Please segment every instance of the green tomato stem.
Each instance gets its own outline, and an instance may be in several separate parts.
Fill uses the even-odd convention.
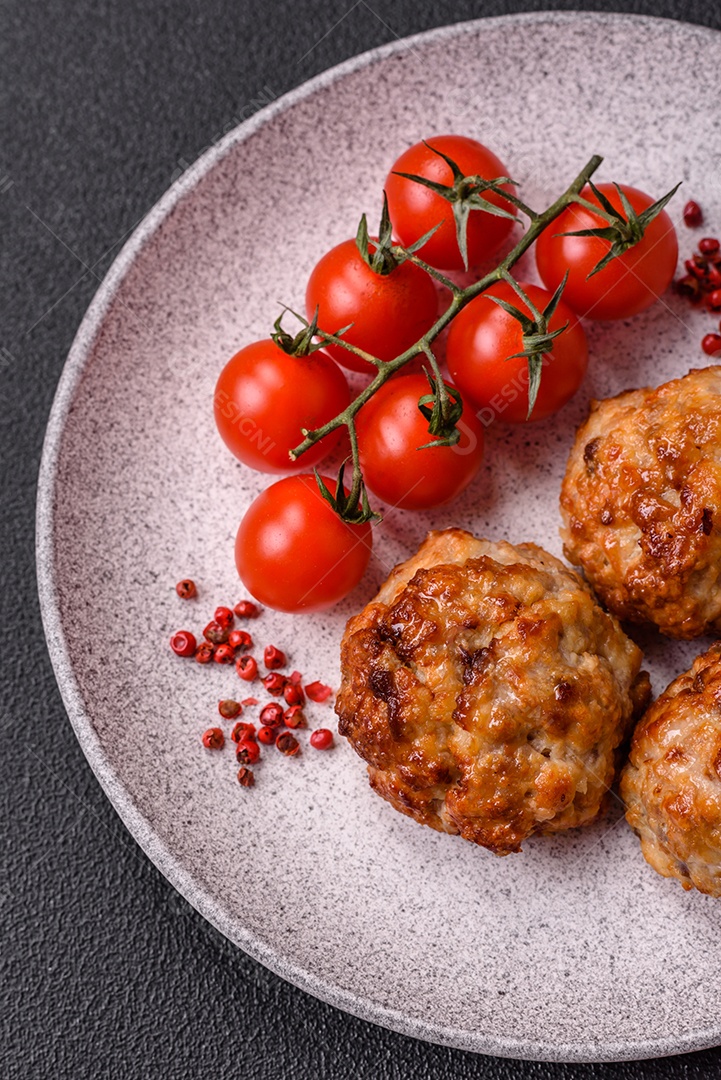
[[[452,281],[435,268],[430,265],[413,253],[407,251],[398,244],[393,249],[394,254],[398,256],[399,260],[407,261],[417,266],[422,269],[446,288],[453,294],[460,294],[464,291]]]
[[[429,361],[434,376],[436,381],[436,391],[437,399],[440,404],[441,412],[444,422],[448,421],[449,405],[449,398],[445,383],[436,357],[429,344],[423,342],[423,351]]]
[[[613,226],[618,226],[619,222],[618,218],[611,215],[602,207],[588,200],[577,194],[572,202],[585,208],[597,216],[605,220],[608,225]]]
[[[354,355],[380,369],[384,367],[385,362],[352,344],[346,341],[341,337],[318,328],[315,336],[322,338],[324,343],[330,343],[341,347]]]

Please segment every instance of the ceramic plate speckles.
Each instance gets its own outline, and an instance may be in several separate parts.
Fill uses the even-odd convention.
[[[531,204],[540,206],[564,188],[594,151],[605,155],[602,178],[624,179],[658,194],[683,178],[685,195],[701,201],[711,222],[721,222],[721,113],[700,108],[688,70],[721,68],[721,36],[701,28],[623,16],[541,14],[483,21],[436,31],[365,55],[314,80],[243,124],[182,176],[124,247],[82,324],[62,378],[47,433],[38,504],[38,566],[41,600],[50,650],[69,715],[89,761],[133,835],[180,892],[233,941],[279,974],[347,1011],[416,1036],[486,1053],[559,1060],[623,1059],[679,1052],[721,1042],[719,903],[655,876],[616,807],[592,828],[526,844],[525,854],[501,860],[456,838],[437,835],[401,817],[369,791],[362,764],[348,747],[263,765],[252,793],[238,787],[231,753],[205,754],[198,741],[219,697],[238,691],[233,669],[205,670],[157,647],[176,626],[201,620],[172,591],[178,577],[193,575],[203,589],[197,611],[241,595],[232,561],[232,539],[243,509],[266,481],[228,458],[215,432],[210,407],[215,379],[225,359],[243,343],[266,334],[279,298],[298,308],[310,268],[329,246],[354,233],[360,211],[378,212],[382,180],[396,153],[422,136],[454,129],[479,138],[499,153]],[[338,686],[338,642],[347,616],[369,598],[391,565],[413,551],[428,528],[456,524],[491,538],[537,541],[559,555],[557,497],[567,449],[589,398],[677,375],[702,362],[698,347],[703,318],[672,296],[626,325],[589,327],[592,368],[577,399],[549,424],[489,433],[487,461],[477,482],[454,508],[424,515],[390,512],[378,533],[371,573],[351,598],[331,614],[299,619],[264,612],[256,636],[288,649],[293,667]],[[645,643],[656,690],[688,664],[703,643],[674,645],[652,638]],[[331,720],[330,706],[318,706],[313,720]],[[683,251],[691,250],[692,235],[680,228]]]

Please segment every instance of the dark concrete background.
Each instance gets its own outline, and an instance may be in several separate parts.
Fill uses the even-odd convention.
[[[74,4],[3,0],[0,10],[0,437],[1,478],[0,717],[3,821],[0,914],[6,939],[2,948],[0,1075],[15,1080],[22,1077],[121,1078],[365,1078],[369,1080],[574,1077],[703,1077],[721,1075],[721,1051],[630,1065],[562,1066],[494,1060],[416,1042],[344,1015],[286,984],[232,947],[177,896],[127,834],[91,773],[68,724],[46,652],[36,596],[34,560],[35,485],[44,429],[62,364],[87,305],[125,236],[167,188],[172,176],[260,104],[355,53],[425,28],[484,15],[549,8],[635,11],[721,26],[721,9],[716,2],[532,3],[431,0],[295,0],[275,0],[270,6],[225,0],[75,0]],[[709,86],[718,74],[704,73],[699,85]],[[700,108],[718,105],[700,98]]]

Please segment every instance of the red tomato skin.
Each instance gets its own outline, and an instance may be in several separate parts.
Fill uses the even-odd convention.
[[[320,351],[304,357],[289,356],[270,339],[250,344],[234,355],[224,367],[217,382],[214,399],[214,416],[219,433],[228,448],[240,461],[256,470],[269,473],[288,473],[303,470],[316,464],[330,452],[338,442],[339,433],[332,433],[293,463],[287,453],[302,441],[301,428],[314,429],[332,419],[348,405],[350,394],[345,376],[335,363]]]
[[[284,477],[260,493],[247,510],[238,529],[235,547],[236,568],[245,586],[256,599],[268,607],[291,613],[320,611],[334,605],[357,585],[365,571],[372,550],[372,532],[370,523],[350,525],[342,521],[321,497],[313,474]],[[323,477],[330,491],[335,491],[335,482],[327,477]]]
[[[536,243],[536,256],[539,273],[546,286],[553,292],[568,268],[569,276],[563,297],[566,304],[579,315],[596,320],[610,320],[631,317],[652,305],[672,282],[678,259],[678,243],[675,229],[669,214],[664,209],[647,227],[643,239],[587,281],[587,276],[609,249],[609,241],[593,237],[560,236],[555,234],[582,229],[602,227],[607,223],[582,206],[575,205],[566,209],[541,235]],[[623,185],[623,189],[635,211],[640,213],[656,201],[638,189]],[[623,209],[614,184],[598,184],[598,188],[618,211]],[[598,201],[589,187],[582,191],[583,197],[594,203]]]
[[[451,377],[469,402],[476,408],[483,423],[487,424],[496,418],[515,423],[526,421],[528,405],[527,361],[523,358],[506,359],[522,349],[522,331],[519,323],[489,298],[492,294],[528,313],[528,309],[508,283],[498,283],[470,302],[453,320],[448,337],[446,357]],[[541,420],[556,412],[572,397],[582,382],[588,364],[588,353],[585,332],[573,313],[561,300],[550,322],[550,330],[556,330],[568,322],[568,329],[554,341],[553,351],[545,357],[540,387],[531,420]],[[552,297],[550,293],[536,285],[522,284],[523,289],[541,311]]]
[[[453,183],[452,171],[445,161],[420,142],[409,148],[395,162],[387,178],[385,187],[394,231],[403,245],[408,247],[441,221],[441,225],[417,254],[431,265],[441,270],[460,270],[464,268],[456,237],[456,232],[451,203],[418,183],[393,174],[398,171],[422,176],[447,186]],[[452,158],[467,175],[478,175],[487,180],[508,175],[505,166],[490,150],[475,140],[464,136],[441,135],[425,140]],[[469,267],[477,266],[496,252],[513,228],[512,220],[473,210],[468,219],[467,235]],[[491,202],[514,214],[517,210],[499,195],[491,192],[483,196]]]
[[[462,436],[456,446],[418,449],[433,439],[428,432],[428,423],[418,408],[419,398],[430,391],[425,374],[400,375],[386,382],[359,412],[356,424],[361,463],[368,488],[387,505],[413,510],[426,509],[446,504],[456,498],[475,477],[483,456],[484,437],[482,426],[468,406],[464,410],[458,425]]]
[[[391,361],[415,343],[436,321],[438,310],[438,295],[431,277],[423,270],[409,263],[402,264],[386,275],[376,274],[362,258],[353,239],[336,246],[324,255],[313,270],[306,290],[306,314],[311,321],[318,306],[318,323],[321,328],[333,333],[353,322],[352,327],[343,334],[343,339],[384,361]],[[331,344],[323,348],[338,363],[350,370],[375,373],[376,368],[339,346]]]

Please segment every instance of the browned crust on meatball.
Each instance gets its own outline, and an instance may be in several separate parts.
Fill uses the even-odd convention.
[[[374,601],[349,622],[341,646],[342,685],[336,704],[340,731],[368,764],[371,787],[398,810],[435,829],[458,834],[501,855],[517,851],[530,834],[554,832],[587,823],[595,817],[614,778],[617,752],[635,713],[646,705],[649,689],[646,673],[639,674],[642,653],[623,633],[615,619],[602,611],[579,576],[537,546],[485,542],[460,529],[431,533],[415,556],[394,570]]]
[[[687,890],[693,888],[716,897],[721,896],[721,643],[717,643],[695,660],[690,670],[676,678],[645,714],[634,734],[628,763],[623,771],[620,791],[627,806],[626,819],[639,837],[644,858],[661,875],[677,879]]]
[[[561,493],[564,551],[569,560],[580,567],[607,608],[623,620],[654,623],[666,636],[691,639],[704,633],[721,631],[721,366],[709,366],[658,387],[628,391],[610,399],[592,403],[589,418],[580,428],[570,455]]]

